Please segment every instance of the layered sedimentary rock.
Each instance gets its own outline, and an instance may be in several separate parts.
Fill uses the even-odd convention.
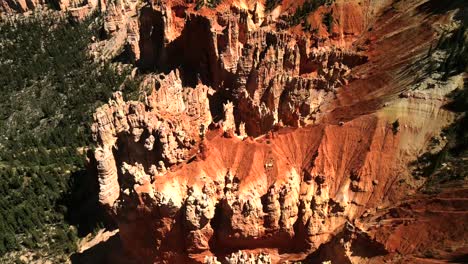
[[[412,179],[406,164],[425,151],[425,144],[455,117],[443,108],[447,94],[463,85],[463,76],[456,76],[443,81],[434,76],[423,76],[430,43],[436,39],[439,24],[448,23],[459,5],[440,13],[433,13],[433,1],[412,0],[401,3],[340,1],[321,7],[309,17],[319,32],[301,32],[300,25],[283,31],[288,7],[287,1],[270,13],[265,13],[261,2],[223,2],[216,8],[195,10],[195,4],[181,1],[154,1],[140,9],[138,21],[114,9],[106,21],[106,29],[111,39],[120,35],[129,55],[142,70],[152,72],[145,77],[141,102],[123,101],[121,93],[116,93],[108,104],[98,109],[94,116],[93,135],[98,146],[95,151],[100,185],[100,201],[117,221],[122,242],[128,254],[141,263],[276,263],[306,259],[309,254],[317,254],[316,259],[324,257],[329,244],[343,248],[338,263],[353,263],[397,251],[413,254],[419,247],[409,248],[403,243],[383,242],[392,231],[372,231],[365,216],[378,207],[390,204],[413,192],[422,183]],[[329,33],[316,17],[331,11],[335,22]],[[353,247],[354,240],[375,249],[370,256]],[[418,83],[432,83],[429,88]]]
[[[220,5],[216,13],[204,15],[194,11],[192,6],[170,1],[164,2],[157,1],[148,6],[141,7],[138,22],[131,10],[113,4],[107,11],[105,28],[111,39],[107,44],[109,48],[100,53],[105,56],[124,47],[128,57],[143,69],[155,69],[166,72],[179,69],[183,85],[194,87],[198,81],[216,89],[216,97],[224,101],[229,100],[239,104],[236,110],[248,133],[257,136],[271,129],[274,124],[281,121],[287,124],[297,123],[306,124],[313,123],[315,113],[324,99],[331,96],[330,92],[346,84],[351,75],[349,69],[366,61],[366,56],[343,46],[319,46],[319,40],[271,30],[274,26],[256,18],[259,14],[249,15],[246,10],[236,6]],[[261,123],[250,121],[254,119]],[[245,116],[248,111],[250,116]]]

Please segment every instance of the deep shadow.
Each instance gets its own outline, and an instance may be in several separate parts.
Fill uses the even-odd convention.
[[[117,233],[106,241],[100,243],[88,249],[81,253],[77,253],[73,254],[70,258],[72,264],[136,264],[136,262],[131,260],[128,256],[125,255],[122,246],[120,239],[119,234]]]
[[[123,64],[133,64],[135,63],[135,59],[131,50],[131,49],[127,43],[124,47],[122,52],[114,58],[112,60],[113,63],[119,62]]]
[[[139,43],[140,51],[140,59],[137,63],[141,70],[150,71],[155,70],[157,66],[158,62],[162,55],[162,51],[164,43],[164,26],[163,15],[158,11],[153,10],[150,6],[146,6],[141,9],[140,19],[140,39]]]
[[[215,45],[210,26],[210,22],[207,18],[199,16],[192,16],[188,17],[180,36],[165,45],[164,29],[165,25],[162,13],[148,6],[141,9],[140,22],[141,27],[139,44],[140,48],[140,58],[137,64],[142,71],[150,71],[163,72],[167,74],[175,69],[179,70],[183,87],[195,87],[200,82],[207,85],[214,86],[219,83],[219,67],[217,59]],[[176,14],[181,17],[184,10],[176,10]]]
[[[223,223],[223,214],[221,206],[221,203],[217,203],[215,207],[215,213],[213,218],[211,219],[210,224],[213,230],[214,230],[214,234],[213,235],[209,241],[209,245],[211,249],[216,248],[217,248],[217,244],[219,248],[218,239],[218,233],[220,230]]]
[[[223,105],[229,100],[225,92],[221,91],[218,91],[208,97],[209,98],[210,112],[214,122],[218,122],[222,120],[224,120],[224,109]]]
[[[457,256],[450,260],[449,263],[468,263],[468,254],[462,254],[464,255]]]
[[[366,258],[371,258],[388,254],[388,252],[383,245],[372,239],[366,234],[355,229],[350,225],[346,224],[341,232],[335,235],[332,240],[322,245],[314,252],[306,258],[303,262],[309,264],[319,264],[325,261],[332,261],[332,263],[348,264],[352,263],[346,254],[346,250],[342,242],[351,242],[351,248],[352,256],[356,256]]]
[[[357,237],[353,242],[351,247],[352,255],[366,258],[370,258],[374,257],[388,254],[388,252],[383,245],[377,242],[371,238],[365,233],[358,233]]]
[[[215,86],[219,82],[218,77],[218,65],[214,41],[210,27],[210,22],[207,18],[198,16],[192,16],[187,21],[179,37],[170,43],[164,52],[165,57],[161,58],[159,66],[159,70],[168,73],[175,69],[179,69],[183,87],[194,87],[200,82],[206,85]]]
[[[66,209],[65,219],[68,223],[77,227],[79,237],[83,237],[99,228],[106,227],[109,229],[117,228],[115,223],[106,212],[99,203],[98,195],[99,193],[99,185],[97,176],[97,172],[93,169],[97,166],[94,162],[94,158],[91,161],[88,165],[88,170],[84,169],[78,170],[72,173],[68,180],[69,191],[62,196],[58,203],[58,206],[64,206]]]
[[[458,8],[462,8],[466,9],[468,6],[468,1],[464,0],[455,0],[445,1],[435,0],[431,0],[427,2],[418,7],[418,11],[427,13],[432,14],[444,14],[451,10],[457,9]]]

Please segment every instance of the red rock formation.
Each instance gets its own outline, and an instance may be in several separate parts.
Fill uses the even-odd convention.
[[[227,263],[273,263],[304,259],[310,254],[317,259],[324,257],[330,248],[341,254],[334,259],[337,263],[360,263],[363,259],[384,260],[379,256],[394,252],[413,254],[426,244],[418,244],[412,248],[400,240],[411,227],[395,226],[373,229],[375,220],[364,216],[379,206],[387,206],[415,191],[419,183],[411,178],[406,164],[424,151],[427,141],[453,120],[453,114],[441,108],[446,101],[445,95],[463,84],[463,78],[456,76],[431,90],[421,88],[422,80],[424,57],[437,32],[437,24],[449,23],[455,5],[444,12],[431,13],[433,1],[411,0],[387,5],[387,1],[340,1],[320,8],[307,19],[321,25],[318,15],[332,11],[335,22],[331,32],[302,33],[299,27],[283,30],[282,15],[295,9],[286,1],[270,14],[265,14],[261,2],[224,1],[215,9],[203,8],[196,12],[194,4],[177,1],[155,1],[141,9],[138,25],[123,13],[120,24],[115,16],[108,17],[106,27],[110,37],[139,32],[139,37],[127,41],[139,66],[148,70],[156,69],[164,73],[146,76],[143,86],[152,89],[143,102],[124,102],[120,93],[96,112],[93,130],[97,148],[95,154],[100,185],[100,201],[118,221],[122,243],[128,254],[141,263],[218,263],[227,256]],[[416,90],[404,98],[397,97],[401,91]],[[398,118],[401,127],[398,132],[390,125]],[[361,251],[364,245],[373,250],[367,255]],[[439,218],[421,216],[430,222]],[[118,8],[109,14],[121,14]],[[409,185],[399,184],[403,178]],[[425,242],[432,237],[424,235]]]

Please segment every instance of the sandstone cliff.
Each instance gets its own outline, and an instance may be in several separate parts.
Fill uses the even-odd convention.
[[[126,47],[133,61],[143,70],[156,73],[146,74],[141,102],[125,102],[119,92],[108,103],[96,111],[92,128],[97,146],[95,151],[100,187],[100,201],[118,222],[120,237],[126,252],[140,263],[221,263],[277,263],[305,259],[310,254],[324,261],[331,246],[341,247],[337,263],[362,263],[363,259],[379,261],[390,252],[410,255],[421,250],[425,243],[395,241],[395,232],[406,232],[406,227],[378,227],[370,214],[404,199],[424,182],[411,177],[407,164],[425,151],[428,141],[454,120],[454,114],[442,108],[447,102],[446,95],[465,84],[461,74],[445,80],[426,74],[427,54],[432,43],[437,41],[443,30],[457,27],[456,17],[467,8],[463,3],[448,5],[444,11],[434,1],[413,0],[409,1],[336,1],[322,6],[306,18],[316,30],[306,31],[300,26],[284,26],[299,3],[285,1],[272,11],[266,12],[262,1],[223,1],[215,8],[196,8],[196,4],[182,1],[153,1],[141,7],[120,8],[118,3],[107,7],[106,30],[109,38]],[[324,14],[332,14],[333,24],[328,30],[321,19]],[[452,235],[452,241],[462,242],[465,233]],[[361,251],[364,244],[369,246],[369,255]],[[382,217],[379,222],[399,221]],[[444,197],[436,201],[443,204]]]

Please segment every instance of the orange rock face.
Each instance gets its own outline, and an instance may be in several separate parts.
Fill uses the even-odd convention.
[[[383,214],[381,222],[406,223],[408,205],[415,210],[415,222],[409,225],[377,225],[369,213],[379,208],[386,208],[414,193],[421,183],[412,179],[407,164],[425,151],[428,140],[454,119],[453,114],[441,108],[446,102],[445,95],[463,84],[463,77],[457,76],[431,90],[420,88],[433,77],[420,81],[425,71],[421,65],[432,41],[437,40],[438,25],[449,23],[462,4],[451,6],[443,12],[434,11],[434,1],[338,1],[321,7],[307,18],[316,33],[306,32],[299,27],[285,27],[284,19],[296,8],[287,1],[267,14],[261,1],[223,1],[215,8],[204,7],[197,11],[194,4],[183,1],[155,1],[141,8],[138,17],[127,17],[117,6],[108,14],[106,30],[113,39],[123,35],[138,66],[145,70],[162,72],[145,76],[144,86],[151,89],[142,102],[125,102],[120,93],[95,113],[93,130],[97,148],[95,152],[100,186],[100,201],[117,220],[124,249],[140,263],[278,263],[306,259],[312,263],[330,260],[337,263],[381,263],[401,254],[409,255],[421,253],[433,237],[429,233],[431,223],[440,223],[440,218],[419,212],[421,204],[413,202],[390,209],[390,216]],[[323,26],[321,15],[332,12],[334,22],[330,32]],[[457,205],[438,197],[437,204],[466,207],[463,200]],[[466,211],[461,210],[461,215],[453,224],[466,220]],[[412,234],[420,233],[422,242],[413,242]],[[463,236],[454,235],[452,240],[461,243]],[[448,217],[451,213],[440,212],[440,217]],[[406,96],[397,96],[404,91],[412,91]],[[391,125],[399,119],[399,129]],[[448,230],[439,228],[440,237]]]

